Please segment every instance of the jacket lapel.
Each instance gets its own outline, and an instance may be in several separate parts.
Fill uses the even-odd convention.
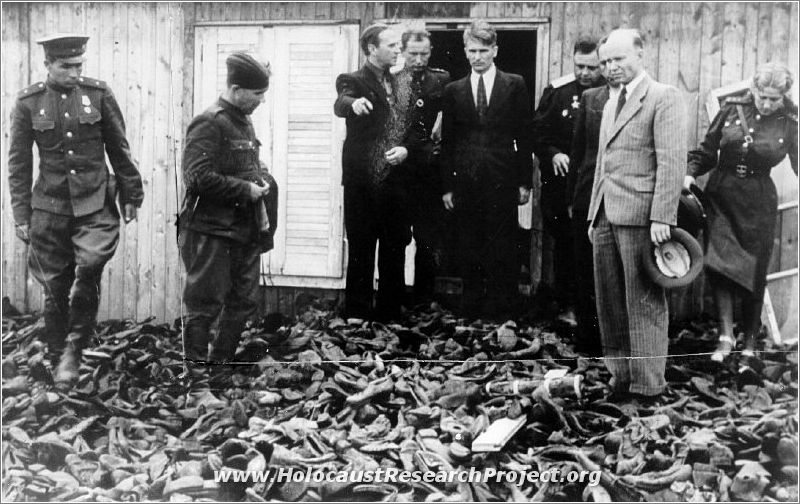
[[[373,71],[365,65],[361,69],[361,75],[364,81],[368,87],[380,97],[385,103],[387,100],[387,96],[386,91],[381,82],[379,82]]]
[[[495,82],[489,99],[488,114],[493,115],[495,111],[499,111],[509,94],[509,87],[507,75],[499,70],[496,70]]]
[[[470,76],[469,74],[461,80],[459,88],[460,88],[459,93],[462,104],[469,112],[471,116],[477,117],[477,112],[475,104],[475,98],[473,94],[471,86]]]
[[[618,118],[614,122],[607,140],[606,145],[612,141],[621,130],[638,112],[643,107],[642,102],[645,98],[650,85],[650,78],[646,74],[643,79],[628,99],[622,109]]]

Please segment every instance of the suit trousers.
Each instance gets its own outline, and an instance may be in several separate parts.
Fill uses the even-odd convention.
[[[575,303],[577,323],[577,342],[581,349],[600,352],[600,336],[597,315],[594,276],[593,249],[587,235],[588,223],[588,209],[575,207],[573,211],[572,226],[573,260],[575,266],[573,271],[575,286]]]
[[[344,189],[344,204],[345,222],[348,244],[348,259],[345,298],[345,309],[347,317],[369,318],[374,315],[381,319],[390,319],[399,316],[405,290],[404,268],[405,264],[405,248],[410,242],[411,236],[402,181],[390,175],[380,187],[369,184],[345,184]],[[374,314],[372,308],[376,242],[378,246],[378,265],[379,281]]]
[[[540,203],[545,231],[553,238],[554,243],[553,260],[555,297],[562,309],[575,304],[575,290],[573,256],[572,257],[573,244],[571,220],[567,212],[566,185],[566,177],[551,175],[542,177],[541,198]],[[552,166],[546,168],[552,170]]]
[[[414,290],[415,302],[423,302],[431,299],[434,292],[435,277],[442,271],[444,260],[445,209],[441,198],[441,194],[433,183],[425,184],[414,183],[411,187],[411,194],[415,194],[415,201],[409,201],[414,240],[416,244],[414,276]]]
[[[187,311],[184,324],[184,352],[187,359],[202,361],[208,360],[222,362],[232,360],[246,322],[254,317],[257,311],[260,264],[260,245],[256,243],[243,244],[230,239],[202,233],[187,228],[182,237],[181,254],[187,273],[183,296]],[[211,337],[211,327],[219,318],[219,330],[212,343],[209,355],[208,346]]]
[[[31,273],[44,288],[45,296],[44,314],[46,339],[55,348],[63,347],[68,332],[74,332],[87,337],[93,328],[98,310],[102,273],[105,265],[115,253],[119,240],[120,218],[115,207],[108,205],[97,212],[81,217],[54,214],[40,209],[33,209],[29,231],[31,241],[28,253],[28,263]]]
[[[518,187],[505,187],[479,182],[472,184],[465,184],[455,193],[455,207],[458,230],[459,252],[461,256],[461,274],[464,284],[463,304],[466,316],[505,316],[513,314],[517,308],[519,271],[517,229],[517,211]]]
[[[642,250],[651,248],[649,226],[624,226],[610,224],[602,207],[595,221],[593,236],[594,275],[597,299],[597,310],[606,365],[612,375],[612,384],[617,390],[646,395],[656,395],[662,392],[666,384],[665,377],[666,356],[668,351],[668,307],[664,289],[652,282],[645,273],[642,262]]]

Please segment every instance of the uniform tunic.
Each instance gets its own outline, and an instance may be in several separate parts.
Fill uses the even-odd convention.
[[[451,81],[449,73],[441,69],[426,68],[418,72],[403,68],[396,76],[396,84],[398,88],[398,107],[404,107],[403,113],[408,130],[406,144],[410,154],[403,167],[409,188],[409,204],[410,222],[413,227],[413,235],[416,243],[414,292],[418,302],[433,294],[435,276],[440,272],[444,261],[445,210],[441,199],[442,194],[436,142],[433,138],[435,122],[442,109],[442,98],[445,85]]]
[[[705,138],[698,149],[690,152],[688,174],[696,177],[713,170],[705,190],[708,221],[708,235],[706,246],[705,264],[708,269],[731,280],[759,298],[763,296],[767,270],[772,250],[777,214],[777,198],[776,189],[770,175],[770,170],[788,155],[793,170],[797,173],[797,108],[787,100],[785,109],[768,116],[760,115],[750,94],[741,98],[729,98],[711,124]],[[741,106],[753,141],[743,155],[745,134],[737,112],[737,105]]]
[[[117,194],[121,204],[139,207],[143,199],[142,180],[129,149],[122,114],[112,92],[103,81],[82,76],[75,87],[63,87],[49,81],[36,83],[20,92],[11,117],[9,160],[9,185],[14,221],[20,225],[29,224],[28,264],[30,272],[45,288],[45,337],[55,350],[62,345],[68,331],[84,336],[91,331],[97,313],[102,271],[115,252],[119,239],[119,214],[115,204]],[[39,176],[33,185],[33,146],[35,142],[39,155]],[[111,176],[106,163],[106,154],[115,172]]]
[[[272,248],[272,239],[276,229],[278,189],[274,181],[262,168],[259,159],[259,143],[249,117],[228,101],[220,98],[218,102],[193,119],[188,128],[184,151],[183,170],[187,193],[186,202],[179,218],[179,243],[187,274],[183,297],[187,307],[184,337],[186,358],[194,360],[206,360],[211,326],[219,317],[219,332],[212,344],[210,359],[214,361],[228,361],[233,358],[244,323],[256,315],[257,309],[260,261],[260,254]],[[270,226],[266,233],[258,233],[257,207],[250,199],[249,182],[261,184],[262,180],[270,184],[270,191],[265,199],[266,211]]]
[[[571,204],[571,199],[565,198],[568,184],[567,177],[554,175],[552,158],[559,153],[570,154],[575,122],[579,110],[581,97],[586,88],[582,86],[572,73],[553,81],[544,91],[533,119],[534,128],[533,149],[540,162],[541,186],[541,211],[547,232],[554,238],[556,250],[554,256],[555,280],[560,292],[559,298],[563,303],[572,304],[575,286],[573,280],[574,270],[569,252],[573,247],[570,222],[567,212],[567,206]],[[578,168],[574,163],[570,162],[570,173]],[[602,80],[597,85],[605,84]]]

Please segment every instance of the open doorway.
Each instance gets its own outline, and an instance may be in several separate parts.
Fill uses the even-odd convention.
[[[537,29],[533,27],[519,27],[495,26],[498,37],[498,55],[495,60],[496,67],[505,72],[519,74],[525,81],[530,102],[529,115],[533,116],[536,91],[537,69]],[[458,23],[426,23],[426,28],[431,34],[432,54],[429,63],[431,67],[447,70],[454,81],[467,76],[471,69],[464,53],[463,32],[467,25]],[[531,291],[533,262],[531,252],[531,238],[533,215],[533,201],[520,208],[520,224],[517,245],[520,270],[520,289],[523,294],[529,295]],[[442,275],[456,276],[458,268],[454,260],[456,256],[454,249],[445,250]],[[455,243],[455,236],[448,236],[445,241],[451,244]],[[446,226],[450,234],[454,233],[455,226]]]
[[[534,103],[536,75],[537,34],[535,29],[516,29],[496,28],[498,35],[498,45],[499,49],[495,64],[500,70],[521,75],[525,80],[532,108]],[[454,81],[469,74],[470,68],[464,53],[463,34],[464,28],[453,24],[443,25],[433,25],[429,23],[426,28],[431,34],[431,41],[433,48],[429,66],[436,68],[440,68],[448,71]]]

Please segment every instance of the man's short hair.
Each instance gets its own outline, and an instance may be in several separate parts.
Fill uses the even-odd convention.
[[[632,40],[633,46],[639,49],[644,49],[644,37],[640,30],[633,28],[626,28],[624,29],[620,28],[612,31],[609,35],[616,33],[624,34],[629,36]]]
[[[377,47],[380,43],[379,35],[391,27],[390,26],[382,23],[375,23],[366,28],[362,33],[360,39],[360,45],[364,55],[369,56],[369,45],[371,44]]]
[[[583,35],[578,38],[574,45],[573,54],[579,53],[582,54],[590,54],[594,53],[597,49],[598,45],[596,38],[592,37],[588,35]]]
[[[401,37],[401,50],[405,50],[408,42],[410,41],[421,42],[424,40],[430,40],[431,34],[427,30],[421,29],[411,29],[404,32]]]
[[[490,46],[496,45],[497,39],[497,32],[489,23],[484,20],[474,20],[464,32],[463,37],[464,44],[466,45],[469,40],[475,40],[485,45]]]

